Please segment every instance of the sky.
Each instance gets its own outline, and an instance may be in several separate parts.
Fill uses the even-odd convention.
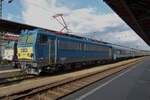
[[[132,30],[115,12],[102,0],[15,0],[10,4],[7,3],[7,0],[4,0],[3,5],[3,19],[5,19],[27,24],[36,26],[53,30],[59,31],[63,28],[52,16],[59,13],[62,13],[65,20],[69,28],[72,32],[71,34],[87,37],[92,38],[98,40],[109,42],[116,44],[127,46],[134,48],[148,50],[150,50],[150,47]]]

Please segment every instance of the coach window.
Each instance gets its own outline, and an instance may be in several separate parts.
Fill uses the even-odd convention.
[[[41,42],[39,43],[46,43],[48,40],[48,36],[43,34],[41,34],[40,37],[39,41]]]

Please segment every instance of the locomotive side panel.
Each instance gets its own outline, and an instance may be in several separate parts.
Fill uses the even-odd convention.
[[[57,47],[58,51],[58,55],[57,53],[58,57],[58,64],[72,63],[85,61],[84,51],[83,44],[84,46],[84,41],[71,38],[63,37],[58,37],[58,49]]]

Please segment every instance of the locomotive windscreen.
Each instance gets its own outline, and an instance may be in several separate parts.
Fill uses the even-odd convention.
[[[19,44],[32,44],[34,41],[36,35],[34,33],[28,32],[28,34],[21,34],[19,38]]]

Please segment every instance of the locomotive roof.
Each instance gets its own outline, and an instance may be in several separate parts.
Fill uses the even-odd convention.
[[[89,41],[97,43],[100,43],[105,45],[114,47],[115,48],[119,49],[132,50],[130,49],[134,50],[138,50],[134,48],[132,48],[125,46],[120,45],[107,42],[96,40],[89,38],[75,35],[62,32],[51,30],[40,28],[36,28],[39,30],[45,31],[48,32],[52,32],[55,34],[53,35],[58,35],[63,36],[72,37],[77,39]]]
[[[96,43],[103,43],[103,44],[108,44],[107,42],[103,42],[104,41],[94,40],[95,39],[87,38],[87,37],[78,36],[73,34],[68,34],[68,33],[58,32],[58,31],[54,31],[54,30],[47,30],[47,29],[44,29],[44,31],[46,31],[46,32],[53,32],[55,35],[60,35],[60,36],[67,36],[67,37],[76,38],[76,39],[87,40],[92,42],[96,42]],[[40,29],[40,30],[43,30],[43,29]]]

